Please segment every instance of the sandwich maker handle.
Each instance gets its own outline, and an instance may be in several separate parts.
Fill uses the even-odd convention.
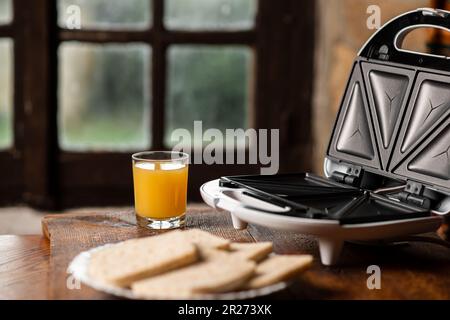
[[[408,33],[419,28],[436,28],[450,31],[450,12],[444,10],[424,8],[406,13],[395,18],[387,23],[372,36],[359,52],[359,56],[365,58],[392,62],[420,67],[450,71],[450,57],[438,55],[417,52],[401,49],[402,42]]]

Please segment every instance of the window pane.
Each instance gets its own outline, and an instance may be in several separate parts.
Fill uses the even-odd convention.
[[[167,29],[206,30],[214,30],[221,29],[226,30],[245,29],[249,29],[253,27],[257,8],[257,0],[166,0],[166,5],[164,21]]]
[[[102,45],[73,42],[67,42],[62,44],[59,50],[59,89],[58,94],[59,106],[58,121],[60,146],[65,150],[122,150],[145,149],[149,147],[149,115],[150,83],[149,75],[150,47],[144,44],[129,44],[125,45],[113,44]]]
[[[170,141],[173,129],[184,128],[192,131],[194,120],[203,120],[203,130],[210,128],[216,128],[223,131],[228,128],[247,128],[249,104],[252,57],[251,48],[237,46],[172,46],[169,51],[168,95],[167,99],[168,107],[166,113],[166,133],[165,141],[167,145],[174,145],[178,141]]]
[[[145,29],[149,27],[151,23],[151,6],[149,0],[62,0],[58,0],[58,25],[63,28],[75,29],[77,18],[80,17],[81,29]]]
[[[7,148],[12,146],[13,132],[12,120],[13,116],[13,78],[12,72],[13,68],[13,57],[12,53],[13,49],[13,43],[11,39],[0,39],[0,148],[2,149]]]
[[[12,20],[12,9],[11,0],[0,0],[0,24],[7,24],[11,22]]]

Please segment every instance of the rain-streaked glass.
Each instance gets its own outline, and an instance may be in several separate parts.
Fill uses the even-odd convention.
[[[152,18],[151,0],[58,0],[58,25],[63,28],[74,29],[78,29],[77,21],[79,20],[80,24],[80,29],[145,29],[150,27]]]
[[[253,54],[250,48],[243,46],[202,46],[176,45],[169,49],[168,79],[165,141],[167,145],[174,145],[178,141],[171,141],[171,136],[174,129],[185,128],[192,132],[194,120],[202,120],[203,130],[210,128],[219,129],[225,133],[225,129],[232,128],[248,128],[248,116],[252,91],[252,71]]]
[[[6,38],[2,38],[0,41],[0,149],[3,149],[11,147],[13,142],[13,40]]]
[[[58,92],[59,110],[58,114],[59,142],[61,147],[66,150],[131,150],[148,148],[150,143],[150,69],[151,50],[148,45],[135,43],[123,44],[91,44],[75,42],[66,42],[61,45],[59,51],[59,88]]]
[[[257,9],[257,0],[165,0],[165,15],[164,20],[165,26],[169,29],[198,30],[245,30],[250,29],[254,26]]]

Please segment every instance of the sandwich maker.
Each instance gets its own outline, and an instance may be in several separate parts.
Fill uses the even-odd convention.
[[[345,241],[371,241],[395,239],[404,236],[436,231],[450,210],[450,57],[408,51],[401,48],[405,36],[414,29],[428,27],[450,30],[450,12],[425,8],[406,13],[391,20],[375,33],[362,48],[355,60],[332,134],[324,162],[324,178],[308,173],[265,175],[231,176],[208,182],[201,187],[201,193],[205,202],[212,207],[230,211],[234,228],[243,229],[250,223],[281,230],[289,230],[317,236],[322,264],[329,265],[336,264]]]

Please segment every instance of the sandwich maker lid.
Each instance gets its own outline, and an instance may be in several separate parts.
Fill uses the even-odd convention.
[[[402,42],[408,33],[418,28],[428,27],[444,29],[450,31],[450,12],[431,9],[419,9],[394,18],[374,34],[363,47],[354,63],[343,98],[327,151],[327,161],[341,165],[348,165],[349,171],[369,172],[376,175],[402,181],[406,184],[411,182],[420,189],[431,189],[450,196],[450,57],[408,51],[401,48]]]

